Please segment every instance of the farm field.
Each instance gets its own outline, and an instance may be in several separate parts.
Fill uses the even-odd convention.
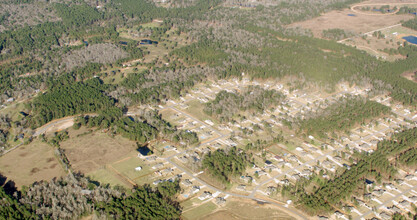
[[[46,143],[44,143],[39,140],[36,140],[28,145],[24,145],[9,153],[1,157],[0,158],[0,169],[4,175],[13,180],[18,188],[32,184],[33,182],[45,180],[49,181],[55,177],[65,176],[66,173],[55,156],[54,153],[54,148]]]

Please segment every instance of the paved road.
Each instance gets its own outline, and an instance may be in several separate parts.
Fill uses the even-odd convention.
[[[406,194],[413,190],[417,189],[417,185],[409,189],[398,194],[392,198],[377,206],[376,209],[377,210],[378,210],[382,207],[387,205],[388,204],[392,201],[397,199],[405,194]],[[363,219],[368,215],[372,214],[374,212],[371,210],[367,212],[360,216],[354,219],[356,220]]]

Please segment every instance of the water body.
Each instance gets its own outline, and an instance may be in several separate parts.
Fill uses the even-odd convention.
[[[410,43],[415,44],[417,45],[417,37],[415,36],[410,36],[412,35],[404,37],[403,38],[403,39]]]

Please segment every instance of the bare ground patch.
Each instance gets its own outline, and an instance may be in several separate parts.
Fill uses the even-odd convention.
[[[406,72],[402,74],[403,77],[407,79],[417,83],[417,71],[413,71],[411,72]]]

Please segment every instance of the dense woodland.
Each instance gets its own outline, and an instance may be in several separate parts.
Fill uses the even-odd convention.
[[[147,185],[136,187],[131,193],[127,193],[123,187],[116,187],[112,189],[108,186],[103,186],[96,182],[90,181],[86,178],[79,175],[71,176],[72,175],[59,179],[55,179],[48,182],[38,182],[28,187],[23,191],[15,191],[12,195],[4,190],[3,186],[0,186],[0,216],[7,219],[77,219],[88,215],[92,215],[97,218],[109,218],[124,219],[133,217],[136,219],[179,219],[181,214],[182,209],[174,199],[177,194],[179,189],[179,184],[178,180],[173,182],[165,182],[153,189]]]
[[[104,86],[100,80],[95,78],[84,82],[77,82],[72,84],[59,86],[56,87],[50,91],[35,98],[31,104],[33,125],[34,127],[42,125],[54,119],[65,117],[82,113],[88,113],[99,112],[114,106],[115,101],[106,96],[102,92]]]
[[[204,156],[202,163],[204,169],[206,169],[215,177],[220,181],[225,184],[230,183],[232,179],[243,175],[247,167],[251,162],[251,156],[246,154],[245,152],[240,152],[240,150],[234,147],[232,147],[226,151],[222,150],[218,150],[213,152],[209,152],[208,154]]]
[[[263,89],[258,86],[254,87],[250,86],[251,87],[243,88],[241,92],[228,92],[224,90],[218,93],[215,99],[205,104],[204,112],[211,116],[214,116],[223,122],[230,121],[234,115],[240,111],[252,111],[256,112],[261,113],[272,106],[277,105],[285,99],[286,96],[275,90],[267,90]]]
[[[329,133],[338,132],[348,132],[355,126],[360,125],[374,118],[381,117],[379,116],[390,114],[390,108],[377,102],[368,100],[358,97],[354,97],[350,98],[341,98],[326,108],[318,112],[306,114],[308,118],[300,120],[295,123],[299,129],[307,134],[317,135],[322,138],[326,138]]]

